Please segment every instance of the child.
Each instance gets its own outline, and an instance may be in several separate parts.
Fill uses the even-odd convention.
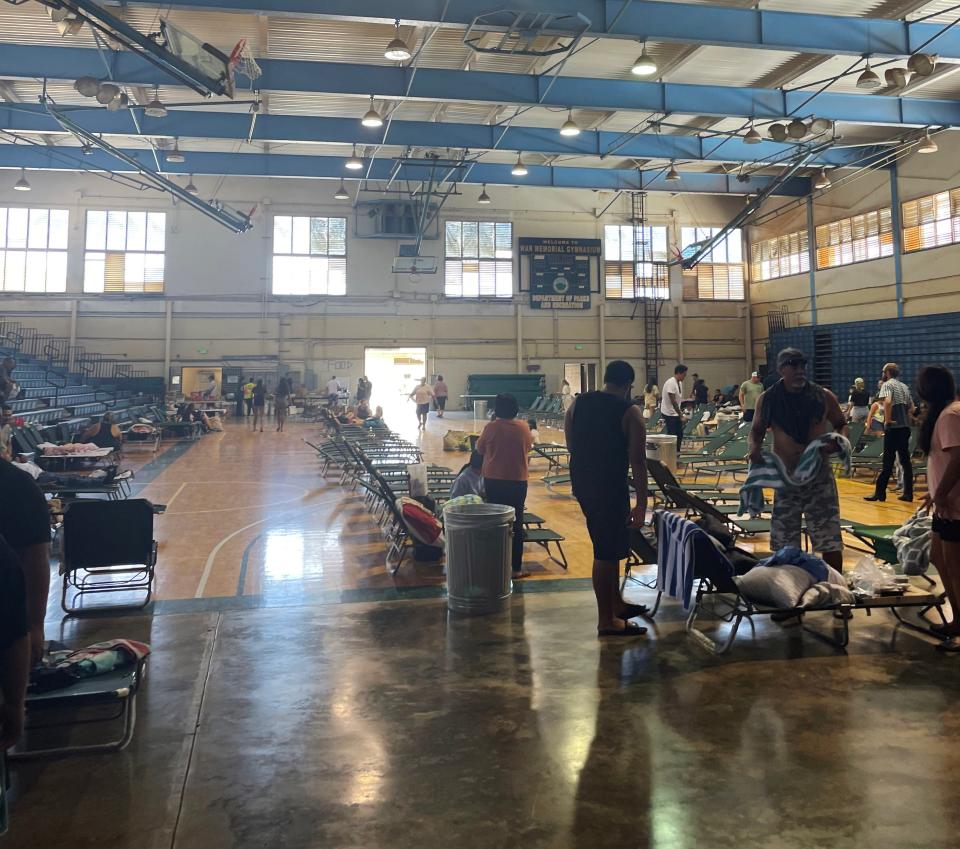
[[[531,433],[533,439],[533,443],[535,444],[539,443],[539,434],[537,428],[537,422],[533,418],[526,420]]]

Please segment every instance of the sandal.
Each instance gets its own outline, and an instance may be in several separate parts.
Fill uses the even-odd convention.
[[[638,617],[647,617],[649,612],[647,606],[642,604],[636,604],[624,602],[622,610],[617,613],[618,618],[626,620]]]
[[[598,629],[597,633],[599,637],[631,637],[642,636],[647,633],[647,628],[635,625],[626,621],[624,629]]]
[[[936,623],[930,625],[928,630],[935,635],[946,639],[960,635],[960,627],[955,623]]]
[[[946,653],[960,653],[960,637],[954,636],[936,645],[935,650]]]

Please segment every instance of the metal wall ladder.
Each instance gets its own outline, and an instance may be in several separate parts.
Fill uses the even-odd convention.
[[[662,361],[659,329],[660,317],[664,300],[651,296],[657,284],[656,278],[659,264],[653,263],[653,246],[651,236],[646,224],[645,211],[645,192],[632,192],[631,197],[631,216],[633,247],[634,277],[634,318],[639,307],[642,316],[644,339],[644,383],[658,383],[658,368]],[[653,268],[652,277],[649,281],[642,278],[638,273],[641,264],[646,268]]]

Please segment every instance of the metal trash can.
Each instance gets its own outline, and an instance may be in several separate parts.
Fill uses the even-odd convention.
[[[659,460],[675,474],[677,473],[677,443],[676,436],[671,434],[646,434],[646,458]]]
[[[486,420],[488,413],[488,404],[487,400],[474,400],[474,418],[477,420]]]
[[[447,596],[448,609],[455,612],[473,614],[488,613],[502,610],[508,605],[512,587],[511,577],[512,569],[511,549],[514,508],[503,504],[455,504],[444,510]]]

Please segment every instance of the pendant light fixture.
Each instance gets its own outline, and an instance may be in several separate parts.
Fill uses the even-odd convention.
[[[24,168],[21,168],[21,176],[16,182],[13,187],[14,190],[23,192],[30,191],[32,188],[29,182],[27,181]]]
[[[923,154],[930,154],[938,152],[938,146],[935,140],[930,135],[929,130],[925,131],[923,139],[917,148],[917,152]]]
[[[678,171],[676,170],[675,165],[673,160],[671,160],[670,166],[665,176],[665,180],[669,182],[677,182],[681,180],[681,177]]]
[[[188,184],[186,185],[185,190],[191,194],[198,195],[199,191],[195,184],[194,184],[192,175],[190,175]]]
[[[341,179],[340,183],[333,197],[338,200],[349,200],[350,196],[345,187],[343,179]]]
[[[749,128],[743,138],[744,143],[749,144],[757,144],[761,142],[762,138],[759,132],[755,129],[753,121],[751,121]]]
[[[650,77],[657,73],[658,67],[656,63],[647,51],[646,43],[644,43],[641,54],[634,63],[631,69],[632,74],[642,77]]]
[[[868,90],[873,90],[881,87],[881,79],[871,68],[869,59],[867,59],[865,68],[858,78],[856,84],[857,88]]]
[[[370,95],[370,107],[361,120],[362,126],[370,128],[378,128],[384,125],[383,119],[374,106],[374,96]]]
[[[363,160],[357,156],[356,148],[356,144],[354,144],[352,153],[345,163],[345,167],[349,170],[361,170],[364,166]]]
[[[511,174],[514,176],[519,177],[527,176],[528,170],[522,160],[522,153],[518,153],[517,160],[511,170]]]
[[[91,76],[82,76],[76,80],[74,87],[77,92],[86,97],[95,97],[98,92],[100,84],[96,78]]]
[[[489,205],[492,201],[486,190],[486,184],[483,184],[482,191],[480,195],[478,196],[477,201],[478,204]]]
[[[144,112],[147,116],[158,118],[163,118],[167,116],[168,111],[159,98],[159,88],[155,87],[153,99],[145,105]]]
[[[107,110],[113,112],[125,109],[129,106],[129,99],[126,93],[121,91],[118,95],[111,100],[107,105]]]
[[[830,179],[825,169],[821,168],[814,182],[814,189],[820,190],[830,188],[832,184]]]
[[[185,162],[185,157],[179,149],[178,140],[175,139],[173,148],[166,153],[165,160],[167,163],[176,164],[180,164]]]
[[[395,22],[395,37],[390,41],[385,50],[384,55],[388,60],[395,61],[407,61],[413,56],[407,44],[400,36],[400,23],[398,18]]]
[[[568,110],[568,115],[567,119],[560,128],[560,133],[562,136],[571,137],[579,135],[581,133],[581,129],[573,119],[572,116],[572,110]]]
[[[109,82],[99,83],[95,97],[98,102],[104,105],[108,104],[120,94],[120,90],[118,86]]]

